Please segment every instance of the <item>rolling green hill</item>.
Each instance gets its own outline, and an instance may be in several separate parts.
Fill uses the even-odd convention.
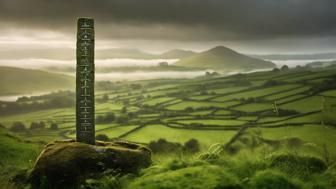
[[[224,71],[238,71],[240,70],[247,71],[255,69],[262,69],[271,68],[275,67],[275,64],[263,60],[252,58],[242,54],[236,52],[228,48],[222,46],[218,46],[214,48],[207,51],[196,54],[183,59],[176,63],[176,65],[180,66],[193,67],[213,69]]]
[[[96,52],[96,57],[100,59],[117,58],[122,58],[139,59],[155,59],[157,55],[156,55],[141,51],[137,49],[103,49],[105,50],[100,50]]]
[[[10,67],[0,67],[0,95],[9,95],[24,94],[36,92],[45,92],[49,91],[58,90],[74,89],[74,77],[59,74],[36,70],[16,68]]]
[[[200,77],[189,79],[161,79],[114,83],[106,81],[104,90],[96,90],[96,120],[95,130],[97,135],[104,135],[111,139],[117,138],[147,144],[154,149],[150,144],[159,144],[152,156],[154,165],[133,177],[122,178],[109,176],[93,182],[112,183],[123,181],[121,189],[137,188],[162,188],[168,186],[172,188],[200,188],[204,189],[229,188],[219,182],[237,184],[239,189],[266,188],[261,185],[253,186],[257,181],[263,183],[265,178],[270,183],[277,181],[278,188],[304,189],[321,188],[335,188],[336,179],[335,175],[336,150],[335,139],[336,131],[335,108],[336,102],[335,67],[314,69],[310,68],[293,69],[282,71],[266,71],[226,76]],[[31,167],[41,147],[38,143],[44,143],[60,139],[75,138],[75,107],[69,107],[26,111],[18,111],[0,115],[0,147],[0,185],[4,188],[14,188],[8,180],[20,170]],[[198,151],[191,153],[183,150],[190,141],[197,141]],[[45,128],[31,129],[30,124],[40,122],[47,123]],[[115,120],[101,121],[100,117],[105,117],[111,113],[115,114]],[[13,129],[14,123],[19,121],[24,125],[25,129],[21,130]],[[51,123],[59,125],[56,129],[50,129]],[[225,179],[227,174],[234,179],[230,182]],[[198,180],[206,181],[206,185],[199,185]],[[298,183],[295,187],[287,183]],[[169,149],[168,153],[160,150]],[[0,107],[7,108],[0,103]],[[273,178],[266,178],[269,174]],[[245,182],[246,178],[252,179]],[[175,148],[169,148],[168,144]],[[99,186],[92,188],[104,188]]]
[[[195,52],[186,50],[177,49],[173,49],[173,50],[168,51],[161,54],[160,57],[164,59],[176,59],[185,58],[195,54]]]
[[[187,57],[192,55],[196,53],[195,52],[186,50],[176,49],[171,50],[163,53],[161,54],[153,54],[136,49],[108,49],[104,50],[100,50],[96,52],[96,57],[101,59],[112,58],[120,58],[141,59],[179,59]]]

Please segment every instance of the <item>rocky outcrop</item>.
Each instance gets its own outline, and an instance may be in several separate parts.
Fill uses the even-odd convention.
[[[33,187],[34,188],[48,187],[49,188],[77,188],[82,181],[93,176],[98,175],[104,171],[112,169],[122,173],[129,173],[138,171],[141,168],[148,167],[151,163],[151,151],[144,146],[133,143],[121,141],[109,142],[105,142],[97,141],[95,145],[91,145],[72,141],[58,141],[47,144],[44,150],[42,151],[29,175],[29,180]]]

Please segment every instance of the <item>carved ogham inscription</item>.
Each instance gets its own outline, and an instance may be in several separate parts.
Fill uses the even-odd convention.
[[[95,119],[94,96],[94,20],[90,18],[79,18],[77,25],[77,52],[76,50],[77,57],[76,80],[76,141],[91,144],[95,144]]]

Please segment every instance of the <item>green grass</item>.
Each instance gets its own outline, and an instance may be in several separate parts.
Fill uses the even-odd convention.
[[[321,93],[321,95],[329,96],[336,97],[336,90],[331,90]]]
[[[289,97],[278,100],[274,100],[278,103],[276,104],[285,103],[286,103],[297,100],[302,99],[306,97],[306,95],[298,94],[299,95],[294,95]]]
[[[145,105],[154,106],[154,105],[163,103],[174,99],[175,98],[167,97],[160,97],[162,98],[157,98],[145,101],[145,102],[142,103]]]
[[[335,140],[336,133],[336,129],[334,127],[319,125],[307,125],[299,127],[292,126],[288,125],[287,127],[279,128],[263,128],[262,133],[263,137],[274,140],[279,139],[283,139],[297,137],[304,141],[306,148],[304,148],[304,153],[312,154],[321,156],[323,150],[323,146],[326,145],[328,151],[330,156],[334,159],[336,155],[336,142],[330,142]]]
[[[296,110],[303,113],[308,112],[317,111],[322,110],[322,97],[318,96],[314,96],[300,100],[295,101],[290,103],[285,103],[287,104],[280,105],[280,108],[287,109]],[[336,100],[335,101],[336,103]]]
[[[183,143],[190,139],[195,138],[201,141],[203,145],[208,146],[216,142],[226,143],[235,133],[235,131],[215,131],[193,130],[177,129],[171,128],[161,125],[149,125],[127,136],[125,139],[132,141],[147,143],[153,140],[156,140],[160,138],[164,138],[170,141],[175,142],[179,142]]]
[[[37,70],[25,69],[9,67],[0,67],[0,95],[5,95],[26,94],[40,92],[54,91],[59,90],[73,90],[75,82],[74,83],[74,78],[70,76],[52,73]]]
[[[202,162],[196,166],[189,164],[185,167],[172,170],[166,167],[165,171],[154,174],[147,170],[143,172],[137,178],[126,181],[129,188],[164,188],[168,186],[188,188],[189,178],[194,184],[189,188],[210,188],[215,185],[221,188],[219,179],[233,178],[231,181],[240,183],[244,189],[250,189],[255,188],[264,172],[269,173],[271,180],[285,180],[296,183],[298,178],[292,178],[285,173],[284,179],[282,173],[278,174],[278,170],[265,170],[261,168],[268,157],[276,153],[285,153],[292,152],[325,158],[326,150],[331,163],[336,162],[336,131],[335,127],[323,125],[322,95],[335,97],[335,90],[324,91],[318,95],[310,96],[306,91],[312,87],[311,79],[318,77],[329,77],[334,72],[328,71],[317,71],[312,75],[305,71],[275,72],[260,72],[242,75],[217,78],[174,79],[150,80],[134,82],[142,85],[141,89],[132,90],[130,87],[132,82],[122,83],[116,91],[101,91],[100,96],[106,93],[111,97],[108,102],[102,103],[96,100],[96,115],[103,115],[109,112],[114,112],[117,117],[122,116],[123,101],[128,99],[130,103],[124,116],[129,116],[129,112],[133,112],[137,116],[128,118],[129,124],[119,124],[115,122],[107,124],[96,124],[96,134],[105,134],[112,138],[122,135],[138,127],[142,122],[145,126],[128,134],[124,139],[136,142],[145,143],[162,138],[172,142],[178,142],[182,144],[188,140],[194,138],[200,142],[201,148],[200,154],[206,152],[211,145],[218,144],[226,144],[238,131],[239,127],[251,121],[258,121],[255,127],[247,129],[243,138],[235,144],[241,151],[234,156],[223,156],[231,160],[227,162]],[[59,129],[54,131],[49,129],[31,130],[27,133],[16,134],[21,138],[9,136],[6,129],[0,129],[0,166],[6,165],[6,170],[12,169],[31,168],[33,162],[28,160],[35,159],[42,147],[35,142],[47,142],[62,139],[65,133],[67,137],[75,138],[75,108],[64,108],[9,115],[0,115],[0,123],[9,128],[14,121],[23,121],[28,128],[32,121],[59,122]],[[301,113],[321,111],[310,115],[299,115],[293,119],[289,116],[272,116],[256,113],[258,111],[271,111],[274,99],[279,104],[277,108],[295,110]],[[154,166],[149,169],[162,166],[166,160],[174,159],[178,157],[196,164],[200,161],[194,161],[198,154],[191,156],[187,154],[172,154],[162,155],[154,154]],[[272,87],[262,88],[254,88],[263,85],[266,80],[285,80],[289,82],[294,82],[304,79],[309,83],[287,83]],[[329,182],[326,175],[320,175],[321,179],[311,177],[309,181],[299,184],[303,188],[308,185],[322,181]],[[244,104],[239,100],[231,100],[251,97],[264,97],[260,102]],[[197,130],[189,128],[192,123],[214,126],[215,130],[202,130],[202,126]],[[259,144],[258,138],[253,138],[255,135],[272,141],[279,142],[280,146],[265,144]],[[230,82],[241,79],[251,81],[252,86],[235,86]],[[296,137],[301,143],[297,146],[288,146],[286,141]],[[201,86],[206,88],[206,92],[216,92],[212,95],[200,95]],[[327,98],[326,102],[330,105],[336,104],[336,98]],[[185,94],[185,96],[174,97],[167,93],[172,92],[179,94]],[[254,141],[255,149],[247,145],[249,140]],[[142,95],[146,96],[139,101],[135,100]],[[189,107],[193,107],[193,111],[184,111]],[[220,170],[224,170],[228,175],[222,174]],[[154,120],[156,124],[145,122]],[[230,125],[233,130],[219,130],[228,129]],[[156,105],[163,103],[163,108]],[[29,144],[24,140],[34,141]],[[168,127],[169,125],[179,127],[177,128]],[[184,97],[192,99],[187,101]],[[203,174],[204,170],[209,172]]]
[[[272,110],[273,104],[271,103],[250,103],[252,104],[247,104],[238,106],[233,109],[245,112],[253,112],[269,110],[271,111]]]
[[[203,124],[204,126],[208,126],[212,125],[217,126],[237,126],[242,125],[246,123],[246,121],[238,120],[230,120],[212,119],[202,119],[200,120],[194,119],[190,120],[177,120],[178,123],[186,124],[190,124],[194,123]]]
[[[214,95],[196,95],[198,96],[193,96],[189,97],[190,99],[195,100],[206,100],[212,97],[214,97]]]
[[[308,90],[309,89],[311,88],[308,86],[303,86],[305,87],[301,87],[285,92],[283,92],[272,95],[265,97],[265,99],[270,100],[275,100],[281,98],[287,97],[291,95],[296,95],[294,94],[302,93]]]
[[[234,92],[240,91],[249,88],[247,87],[239,87],[229,86],[224,88],[210,89],[209,91],[210,93],[215,92],[217,94],[224,94]]]
[[[172,105],[165,107],[169,110],[184,110],[189,107],[194,108],[205,108],[214,107],[225,108],[234,105],[238,104],[240,103],[236,101],[226,102],[220,102],[222,103],[214,102],[207,102],[199,101],[201,102],[193,101],[184,101],[177,104]]]
[[[215,115],[230,115],[232,112],[228,110],[220,110],[216,112]]]
[[[37,156],[38,156],[42,148],[42,146],[37,144],[31,143],[25,141],[21,138],[9,133],[4,129],[0,127],[0,166],[3,167],[10,167],[18,169],[24,169],[31,168],[33,165]],[[0,168],[0,172],[3,171]]]
[[[247,98],[254,97],[259,97],[275,93],[279,93],[279,92],[287,90],[294,89],[300,86],[301,85],[292,84],[288,84],[290,85],[283,85],[266,88],[262,89],[258,89],[245,92],[238,93],[216,98],[213,100],[220,101],[225,101],[233,99]]]
[[[111,127],[113,128],[101,130],[96,132],[96,135],[100,134],[104,134],[108,136],[110,138],[114,138],[118,137],[123,134],[139,126],[135,125],[124,125],[126,126]]]

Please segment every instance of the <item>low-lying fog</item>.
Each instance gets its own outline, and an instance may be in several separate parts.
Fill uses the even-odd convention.
[[[97,81],[110,80],[108,81],[142,80],[164,78],[192,78],[204,75],[207,70],[189,71],[147,71],[135,70],[128,72],[117,71],[113,71],[113,69],[109,69],[112,71],[103,73],[97,72],[95,76]],[[74,76],[75,75],[74,71],[76,63],[74,60],[63,60],[41,59],[32,59],[10,60],[0,60],[0,66],[6,66],[22,68],[47,70],[51,72],[50,68],[57,68],[51,71],[55,71]],[[98,71],[100,67],[101,68],[126,67],[144,67],[157,66],[161,62],[167,62],[170,66],[179,60],[177,59],[153,59],[149,60],[141,59],[99,59],[94,62]],[[323,59],[319,60],[269,60],[275,63],[279,67],[286,65],[293,67],[299,65],[303,66],[309,63],[319,61],[331,61],[331,59]],[[15,101],[19,97],[24,95],[0,96],[0,100],[9,101]],[[26,96],[37,95],[41,95],[42,93],[26,94]],[[260,70],[254,70],[249,72],[258,71],[266,71],[269,69],[264,69]],[[66,70],[66,68],[71,68],[70,71],[59,71],[63,69]],[[228,75],[239,73],[237,72],[225,73]]]
[[[75,68],[76,64],[76,60],[64,60],[42,59],[30,59],[8,60],[1,60],[0,58],[0,66],[7,66],[23,68],[38,69],[44,69],[52,67],[63,68],[69,67],[74,68]],[[95,66],[99,68],[114,67],[122,67],[139,66],[143,67],[156,66],[161,62],[167,62],[168,64],[172,64],[178,61],[178,59],[151,59],[147,60],[143,59],[97,59],[99,60],[95,60]]]
[[[292,68],[298,66],[304,66],[310,63],[315,62],[327,62],[335,60],[333,59],[315,59],[313,60],[307,59],[305,60],[268,60],[266,61],[270,61],[274,63],[279,67],[284,66],[282,65],[286,65]]]

